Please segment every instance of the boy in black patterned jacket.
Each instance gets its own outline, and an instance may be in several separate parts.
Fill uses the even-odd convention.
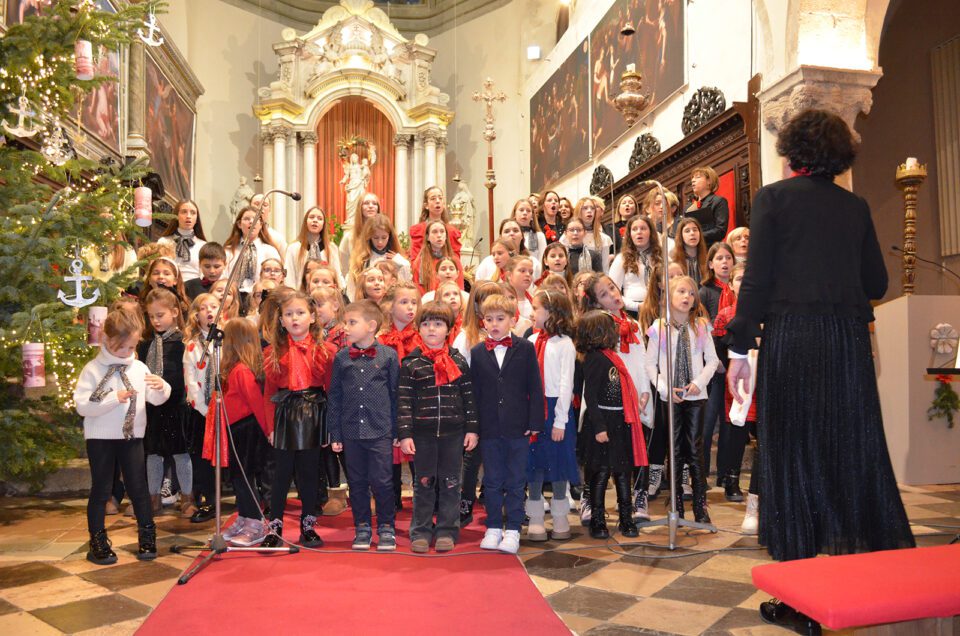
[[[423,344],[405,357],[401,363],[398,397],[398,427],[401,450],[416,457],[416,481],[414,487],[413,510],[410,533],[412,551],[421,553],[428,552],[431,538],[436,537],[435,549],[438,553],[453,550],[459,530],[460,479],[463,451],[475,449],[478,441],[478,423],[469,367],[460,353],[447,347],[447,336],[455,321],[452,309],[444,303],[432,302],[422,308],[416,322]],[[433,513],[438,502],[438,512],[434,526]]]

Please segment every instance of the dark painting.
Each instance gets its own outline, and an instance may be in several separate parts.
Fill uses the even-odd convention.
[[[584,40],[531,99],[530,107],[531,161],[531,185],[534,191],[539,191],[587,161],[589,157],[588,73],[588,41]]]
[[[81,122],[88,131],[116,152],[120,153],[120,84],[116,82],[105,82],[84,96],[81,105]],[[94,59],[96,77],[105,77],[120,78],[120,60],[119,51],[109,50],[101,46]],[[103,11],[114,13],[114,9],[107,0],[100,0],[98,8]]]
[[[193,136],[195,115],[149,55],[146,64],[146,141],[151,153],[151,165],[162,178],[166,193],[177,199],[189,198],[191,194],[193,159]]]
[[[614,99],[619,93],[620,78],[628,64],[635,64],[636,70],[642,74],[643,92],[651,96],[650,110],[683,86],[685,64],[683,0],[617,0],[590,35],[590,97],[592,109],[592,147],[594,156],[602,152],[627,130],[624,118],[614,105]],[[628,21],[634,25],[636,33],[629,37],[621,35],[621,29]]]
[[[12,25],[22,23],[24,19],[30,16],[42,15],[44,8],[52,5],[53,0],[6,0],[6,25]]]

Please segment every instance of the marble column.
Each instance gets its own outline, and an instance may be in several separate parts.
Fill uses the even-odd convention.
[[[301,170],[299,163],[301,156],[299,144],[300,140],[296,132],[290,131],[286,144],[286,150],[287,180],[284,189],[289,192],[299,192]],[[288,198],[286,202],[287,210],[287,216],[285,232],[285,237],[289,242],[298,234],[301,218],[301,203]]]
[[[425,188],[423,175],[424,157],[424,151],[423,142],[420,134],[413,135],[413,153],[412,157],[413,165],[413,174],[411,191],[410,196],[411,204],[409,217],[412,224],[416,224],[419,220],[419,214],[421,209],[422,195]]]
[[[872,89],[882,76],[882,72],[805,66],[801,66],[759,93],[762,120],[761,135],[761,154],[763,183],[771,183],[789,176],[789,169],[785,160],[776,153],[776,137],[785,124],[802,111],[809,108],[817,108],[835,112],[845,120],[858,142],[859,136],[854,127],[859,113],[868,114],[872,106]],[[845,188],[852,189],[852,176],[849,171],[837,177],[836,182]]]
[[[260,134],[263,155],[261,173],[263,192],[265,192],[272,188],[273,183],[274,159],[274,152],[272,132],[268,129],[261,129]]]
[[[318,137],[316,132],[309,131],[300,133],[302,141],[302,161],[303,173],[301,181],[302,185],[301,193],[303,197],[302,202],[304,213],[312,207],[317,206],[317,175],[316,156]]]
[[[447,190],[448,186],[446,174],[446,157],[447,137],[445,131],[441,131],[438,135],[437,142],[436,173],[436,183],[443,189],[448,200],[452,197],[452,193]]]
[[[408,164],[410,141],[410,136],[405,134],[398,134],[394,136],[395,158],[395,190],[394,223],[398,233],[407,231],[411,225],[409,201],[410,172]]]
[[[126,155],[137,157],[150,156],[145,137],[145,81],[145,56],[144,45],[134,38],[129,47],[128,131],[127,136]]]
[[[424,188],[440,185],[437,181],[437,133],[433,130],[428,130],[421,133],[423,139],[424,153],[424,167],[423,180]]]
[[[271,125],[274,161],[273,180],[272,188],[284,188],[287,182],[286,161],[286,149],[287,139],[290,133],[290,129],[283,125]],[[286,230],[287,210],[287,197],[281,196],[271,197],[272,211],[271,226],[285,234]]]

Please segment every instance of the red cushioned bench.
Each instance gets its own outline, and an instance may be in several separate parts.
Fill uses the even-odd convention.
[[[919,633],[952,633],[949,624],[957,621],[936,621],[960,615],[960,544],[798,560],[757,566],[752,569],[752,578],[755,586],[832,630],[900,623],[894,633],[904,633],[909,630]],[[928,620],[920,626],[904,622]]]

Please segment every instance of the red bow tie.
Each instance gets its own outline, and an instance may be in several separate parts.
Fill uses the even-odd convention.
[[[216,281],[212,279],[205,278],[201,278],[200,282],[203,287],[208,288]]]
[[[361,349],[356,347],[351,347],[349,351],[349,355],[351,359],[355,359],[361,357],[366,357],[373,358],[377,355],[377,351],[375,347],[370,347],[365,349]]]
[[[487,350],[490,351],[494,349],[498,346],[512,347],[513,342],[512,337],[508,336],[500,340],[496,340],[491,338],[485,338],[485,345]]]

